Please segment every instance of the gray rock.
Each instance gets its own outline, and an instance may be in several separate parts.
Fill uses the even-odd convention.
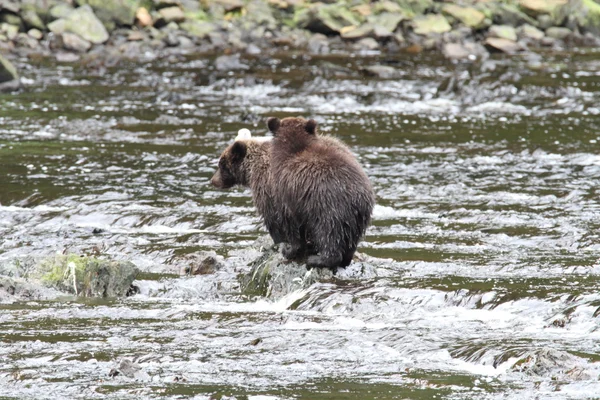
[[[349,29],[342,29],[340,36],[345,39],[360,39],[373,36],[374,34],[374,27],[372,23],[367,23],[360,26]]]
[[[514,41],[502,38],[488,37],[484,43],[486,47],[492,51],[503,52],[509,54],[513,54],[523,50],[521,45]]]
[[[564,40],[572,34],[572,32],[570,29],[562,27],[551,27],[546,30],[546,34],[548,37],[560,40]]]
[[[181,29],[182,29],[191,35],[198,38],[203,39],[207,38],[210,34],[216,30],[216,26],[212,23],[208,22],[190,21],[187,21],[180,24]]]
[[[11,13],[4,13],[0,12],[0,22],[3,22],[20,27],[22,22],[21,17],[18,15]]]
[[[183,272],[188,275],[203,275],[212,274],[221,269],[223,266],[221,259],[214,251],[204,251],[188,256],[185,262],[187,264]]]
[[[135,14],[137,10],[141,5],[142,1],[140,0],[80,0],[79,5],[87,4],[92,8],[99,19],[104,25],[107,30],[112,31],[117,26],[132,26],[135,20]]]
[[[72,254],[67,255],[59,255],[42,261],[30,275],[48,286],[66,292],[85,297],[122,297],[130,293],[133,281],[138,273],[138,270],[132,262],[113,261],[89,257],[82,257]],[[71,62],[79,60],[79,56],[72,53],[58,53],[56,59],[62,62]],[[62,56],[59,60],[59,54],[70,54],[75,57],[68,57]]]
[[[317,54],[325,54],[329,53],[329,42],[326,36],[322,34],[318,33],[313,35],[312,35],[307,44],[308,49],[310,53]]]
[[[67,32],[73,33],[90,42],[96,44],[100,44],[106,42],[110,36],[102,23],[95,15],[91,7],[87,5],[84,5],[74,10],[65,18],[59,19],[48,24],[48,28],[51,32],[59,34]]]
[[[252,23],[252,24],[265,27],[269,29],[276,29],[278,24],[277,20],[274,16],[271,8],[267,2],[259,0],[251,0],[246,6],[246,14],[244,18]]]
[[[217,57],[215,61],[215,65],[216,69],[220,71],[241,70],[245,70],[250,69],[248,65],[241,62],[239,53],[234,55],[225,55]]]
[[[504,25],[492,25],[489,29],[488,33],[488,37],[506,39],[515,42],[517,41],[517,35],[516,30],[512,26]]]
[[[314,5],[308,8],[303,8],[296,12],[294,18],[296,26],[318,33],[327,34],[340,33],[342,29],[348,26],[359,26],[361,22],[356,15],[345,6],[337,4],[319,5]]]
[[[177,38],[179,43],[179,47],[186,49],[190,49],[195,47],[195,45],[193,41],[189,38],[185,36],[181,35],[177,36]]]
[[[166,23],[175,22],[183,22],[185,19],[185,15],[180,7],[176,6],[168,7],[160,9],[159,12],[160,16],[164,19]]]
[[[451,31],[451,27],[447,20],[443,15],[437,14],[427,14],[415,18],[412,23],[413,29],[416,34],[421,35],[428,36],[434,34],[440,34]]]
[[[33,28],[27,32],[29,36],[33,38],[33,39],[40,40],[43,38],[43,34],[39,29]]]
[[[262,53],[262,51],[259,47],[252,43],[251,43],[247,46],[246,51],[246,53],[252,55],[258,55]]]
[[[15,43],[18,48],[27,48],[32,49],[36,48],[40,45],[39,44],[38,40],[25,33],[22,32],[18,33],[14,40]]]
[[[0,83],[2,83],[14,80],[18,80],[19,76],[16,69],[12,63],[7,59],[0,55]]]
[[[5,23],[0,23],[0,32],[4,34],[8,39],[9,40],[13,40],[17,35],[19,31],[19,27],[17,26]]]
[[[21,10],[20,3],[19,1],[1,0],[0,1],[0,10],[5,10],[14,14],[19,14],[20,10]]]
[[[31,9],[26,9],[21,13],[21,17],[27,28],[34,28],[40,30],[45,30],[46,28],[45,24],[35,10]]]
[[[70,4],[66,3],[59,3],[51,8],[50,10],[50,14],[53,19],[56,19],[65,18],[75,9]]]
[[[523,39],[528,40],[540,41],[545,35],[544,32],[531,25],[527,24],[526,24],[519,27],[518,32],[518,36]]]
[[[482,45],[478,43],[472,42],[467,42],[465,43],[445,43],[442,49],[444,56],[449,59],[461,60],[466,59],[472,60],[484,58],[489,54]]]
[[[365,50],[369,51],[378,50],[379,48],[379,44],[375,39],[371,38],[363,38],[354,44],[353,47],[357,50]]]
[[[542,14],[537,16],[538,27],[544,30],[549,28],[553,26],[554,22],[553,19],[550,15],[546,14]]]
[[[46,288],[41,285],[34,282],[30,282],[24,279],[20,278],[4,276],[0,276],[0,304],[4,304],[17,302],[28,301],[46,300],[57,297],[62,294],[62,293],[55,290]]]
[[[63,44],[66,49],[71,50],[78,52],[83,53],[87,52],[91,47],[91,43],[77,35],[69,32],[62,33]]]
[[[368,76],[381,78],[382,79],[390,79],[398,76],[398,71],[394,68],[389,66],[379,65],[371,65],[373,66],[368,66],[361,69],[361,72]]]

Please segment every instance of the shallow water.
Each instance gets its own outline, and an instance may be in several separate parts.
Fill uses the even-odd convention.
[[[586,399],[600,392],[599,338],[600,276],[600,205],[597,188],[600,177],[600,53],[579,53],[490,60],[479,66],[452,65],[432,56],[308,58],[289,54],[243,60],[251,67],[245,74],[216,72],[210,58],[183,57],[120,65],[112,69],[42,64],[24,70],[26,91],[0,97],[0,265],[4,268],[60,252],[94,254],[132,261],[146,273],[136,283],[142,292],[126,299],[100,301],[51,297],[0,305],[0,398],[196,398],[427,399]],[[336,135],[350,145],[372,179],[377,195],[374,223],[359,251],[367,255],[374,274],[359,280],[342,273],[338,282],[317,284],[277,300],[242,296],[237,277],[256,253],[245,251],[264,232],[246,190],[217,191],[208,184],[220,153],[242,127],[265,135],[264,118],[300,115],[316,117],[323,132]],[[180,277],[180,271],[201,250],[213,250],[225,258],[225,267],[212,276]],[[380,62],[397,68],[397,78],[386,80],[366,76],[360,69]],[[108,375],[126,357],[141,367],[134,377]]]

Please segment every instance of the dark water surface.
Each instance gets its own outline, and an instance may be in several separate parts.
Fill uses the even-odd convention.
[[[428,55],[379,58],[278,56],[243,60],[250,66],[246,72],[216,72],[210,59],[190,57],[121,65],[112,69],[41,64],[24,70],[26,88],[23,93],[0,96],[0,265],[6,268],[59,252],[95,254],[132,261],[145,272],[138,295],[115,301],[84,301],[73,298],[43,299],[0,305],[0,398],[198,398],[425,399],[587,399],[600,395],[600,251],[600,53],[580,53],[490,60],[479,66],[455,66]],[[244,250],[264,233],[247,190],[216,191],[209,184],[219,154],[242,127],[264,136],[266,116],[298,116],[316,117],[323,132],[334,134],[349,144],[371,177],[378,197],[373,225],[359,251],[371,256],[375,272],[369,279],[317,284],[276,301],[240,295],[237,276],[255,254]],[[200,250],[212,250],[227,258],[224,268],[213,275],[180,278],[180,270]],[[133,378],[107,376],[123,357],[135,360],[141,368]],[[379,63],[398,69],[393,80],[367,76],[361,69]]]

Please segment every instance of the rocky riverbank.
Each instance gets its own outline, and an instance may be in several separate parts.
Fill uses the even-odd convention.
[[[104,0],[0,0],[0,52],[11,57],[53,57],[60,62],[94,61],[100,59],[109,66],[120,59],[144,59],[182,53],[213,53],[218,54],[245,53],[255,56],[273,51],[302,50],[313,54],[344,53],[360,54],[433,51],[439,51],[451,59],[474,60],[487,57],[490,52],[516,53],[546,48],[558,50],[567,48],[600,46],[600,5],[593,0],[530,0],[441,2],[430,0],[406,0],[314,2],[299,0]],[[18,76],[8,60],[0,57],[0,88],[15,89]],[[222,68],[235,68],[228,64]]]

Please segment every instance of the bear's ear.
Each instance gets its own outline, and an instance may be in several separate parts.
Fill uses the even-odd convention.
[[[269,131],[273,133],[275,135],[280,126],[280,121],[278,118],[274,117],[271,117],[267,119],[267,124]]]
[[[231,160],[233,164],[238,163],[242,161],[245,157],[246,156],[247,148],[246,144],[243,142],[237,141],[232,145],[230,155],[231,153]]]
[[[311,119],[309,120],[308,120],[305,126],[305,131],[311,135],[316,135],[317,123],[315,120]]]

